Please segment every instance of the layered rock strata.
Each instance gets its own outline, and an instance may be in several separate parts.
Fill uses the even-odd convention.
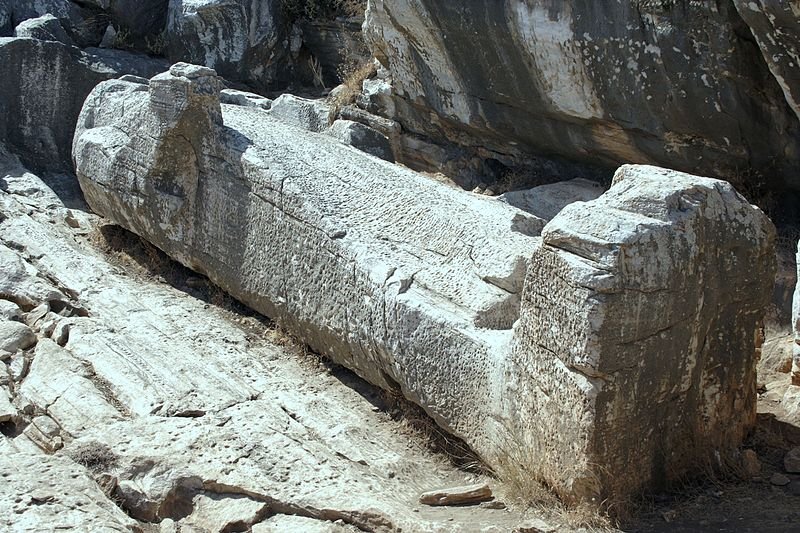
[[[625,497],[683,474],[708,452],[738,445],[755,418],[755,331],[768,300],[770,272],[774,273],[773,229],[767,218],[724,182],[646,167],[623,167],[610,191],[595,201],[570,205],[549,222],[499,201],[458,191],[339,143],[330,136],[301,129],[255,107],[220,105],[220,81],[211,69],[179,63],[146,84],[121,81],[103,82],[88,96],[72,146],[80,184],[92,209],[146,238],[188,267],[203,273],[248,305],[282,322],[316,350],[349,367],[374,384],[399,391],[425,409],[444,428],[467,441],[493,466],[508,456],[570,499]],[[512,456],[508,449],[524,450],[529,458]]]
[[[798,84],[798,3],[781,1],[745,2],[636,1],[556,2],[530,0],[445,2],[438,0],[370,0],[364,27],[365,38],[385,70],[384,76],[393,93],[377,98],[377,105],[411,132],[486,150],[508,165],[531,154],[557,156],[611,167],[625,162],[648,163],[709,175],[734,177],[745,183],[758,184],[759,175],[773,187],[800,187],[800,123],[797,116]]]

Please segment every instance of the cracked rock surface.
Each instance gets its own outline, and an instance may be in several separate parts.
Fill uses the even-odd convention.
[[[486,480],[454,468],[400,431],[397,424],[334,374],[310,366],[284,348],[267,342],[258,332],[230,320],[227,314],[180,289],[134,277],[94,248],[87,239],[98,219],[81,210],[64,177],[47,178],[52,188],[5,153],[0,151],[0,257],[7,266],[0,277],[0,296],[15,324],[27,323],[36,334],[36,343],[3,360],[8,374],[0,384],[0,529],[15,531],[51,530],[66,527],[89,531],[361,531],[510,531],[525,518],[516,512],[483,508],[431,509],[416,503],[421,492]],[[10,375],[14,360],[29,361],[15,376]]]

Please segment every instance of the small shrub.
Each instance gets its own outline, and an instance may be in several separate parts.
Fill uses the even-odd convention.
[[[311,72],[315,86],[319,88],[324,88],[325,86],[322,70],[322,67],[319,61],[316,57],[311,57],[309,60],[309,68]]]
[[[90,442],[81,445],[69,451],[67,455],[76,462],[94,472],[105,472],[117,465],[118,459],[112,450],[107,445],[96,442]]]
[[[124,28],[120,28],[115,34],[113,42],[112,47],[116,49],[124,50],[133,49],[133,44],[132,37],[130,31]]]
[[[163,56],[166,50],[167,43],[166,34],[166,29],[156,36],[145,36],[145,42],[147,53],[157,56]]]

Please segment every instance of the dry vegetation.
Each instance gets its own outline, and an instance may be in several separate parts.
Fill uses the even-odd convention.
[[[376,68],[373,62],[371,61],[357,62],[350,61],[342,64],[339,70],[339,76],[342,83],[336,91],[330,94],[329,101],[331,104],[333,117],[338,116],[339,112],[343,107],[354,103],[358,95],[362,92],[363,81],[376,75]]]
[[[362,17],[366,8],[366,0],[282,0],[282,8],[285,16],[291,20],[302,19],[312,20],[323,19],[330,19],[338,16],[353,17]]]

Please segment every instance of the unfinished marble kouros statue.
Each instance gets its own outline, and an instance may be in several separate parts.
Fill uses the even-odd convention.
[[[119,80],[100,83],[84,103],[72,150],[81,186],[92,209],[145,238],[257,310],[282,322],[313,348],[379,386],[398,390],[424,408],[441,426],[469,443],[490,466],[517,467],[544,481],[567,500],[625,498],[681,476],[714,451],[734,449],[754,424],[756,331],[768,301],[774,273],[774,228],[761,211],[750,205],[725,182],[644,166],[622,166],[610,190],[595,200],[570,204],[548,222],[496,199],[459,191],[340,143],[332,136],[302,129],[261,108],[219,104],[220,82],[212,69],[178,63],[146,84]]]

